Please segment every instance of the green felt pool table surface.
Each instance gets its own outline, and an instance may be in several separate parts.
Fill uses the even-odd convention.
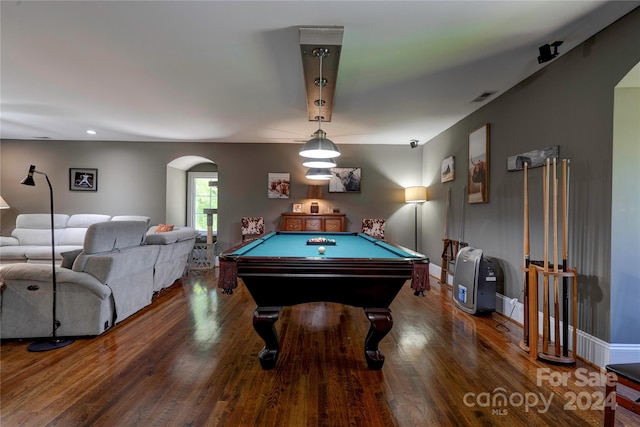
[[[252,257],[306,257],[329,258],[364,258],[379,259],[402,258],[418,258],[423,256],[408,251],[401,248],[373,238],[361,233],[346,232],[334,233],[288,232],[272,232],[255,241],[227,254],[231,256]],[[335,240],[335,245],[326,244],[318,245],[308,245],[307,240],[319,237]],[[326,249],[324,255],[317,252],[320,245]]]

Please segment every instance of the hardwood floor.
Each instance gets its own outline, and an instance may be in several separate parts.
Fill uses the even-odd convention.
[[[461,312],[450,303],[450,292],[432,279],[433,289],[424,297],[415,297],[407,283],[391,306],[395,326],[379,345],[387,357],[382,371],[368,370],[363,353],[363,344],[369,325],[362,309],[330,303],[305,304],[284,309],[276,325],[280,340],[281,354],[274,370],[262,371],[256,355],[264,344],[253,329],[251,321],[255,305],[242,284],[231,296],[222,294],[216,287],[215,273],[194,272],[158,295],[153,304],[101,336],[77,340],[68,347],[44,353],[30,353],[26,349],[29,342],[10,341],[1,343],[1,395],[0,426],[353,426],[600,426],[603,421],[603,410],[589,408],[604,391],[604,385],[583,385],[587,374],[598,375],[598,371],[579,361],[576,366],[559,366],[531,361],[518,345],[522,328],[507,322],[511,332],[495,326],[506,319],[498,315],[475,317]],[[638,425],[640,419],[624,409],[618,409],[617,426]],[[564,384],[554,384],[546,379],[557,379],[563,374],[568,377]],[[547,369],[545,379],[540,381],[542,369]],[[571,403],[582,410],[564,406]],[[507,402],[499,399],[502,392]]]

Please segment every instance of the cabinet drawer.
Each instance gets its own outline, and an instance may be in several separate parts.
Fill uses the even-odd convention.
[[[323,231],[322,224],[322,220],[319,218],[307,218],[305,219],[304,230],[307,231]]]
[[[314,214],[296,213],[283,213],[281,217],[280,228],[283,231],[292,231],[296,232],[300,231],[319,232],[340,232],[345,231],[345,214],[339,213]]]
[[[302,218],[286,218],[284,221],[284,225],[283,227],[284,231],[303,231],[303,223]]]
[[[324,231],[331,232],[338,232],[343,231],[343,222],[341,219],[327,218],[325,221],[324,227]]]

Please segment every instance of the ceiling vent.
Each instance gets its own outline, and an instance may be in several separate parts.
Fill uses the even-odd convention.
[[[308,121],[319,121],[319,104],[321,101],[321,121],[326,122],[331,121],[333,103],[336,85],[339,61],[341,50],[344,27],[340,26],[317,26],[313,27],[300,27],[300,44],[307,102]],[[323,57],[322,72],[322,82],[320,82],[318,63],[318,56],[313,53],[319,49],[323,49],[327,52]],[[322,98],[320,98],[320,84],[322,84]]]
[[[497,92],[495,91],[485,91],[471,101],[472,102],[483,102],[487,100],[489,98]]]

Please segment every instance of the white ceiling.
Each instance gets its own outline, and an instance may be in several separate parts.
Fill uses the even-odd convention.
[[[345,26],[332,121],[321,126],[336,144],[407,144],[413,139],[426,142],[484,104],[470,102],[484,91],[498,91],[491,100],[548,64],[537,64],[538,46],[558,40],[565,41],[559,49],[560,56],[639,5],[638,1],[217,1],[1,1],[0,138],[7,139],[258,142],[301,143],[317,129],[317,123],[308,121],[298,31],[301,26]],[[98,131],[94,137],[85,133],[87,129]]]

